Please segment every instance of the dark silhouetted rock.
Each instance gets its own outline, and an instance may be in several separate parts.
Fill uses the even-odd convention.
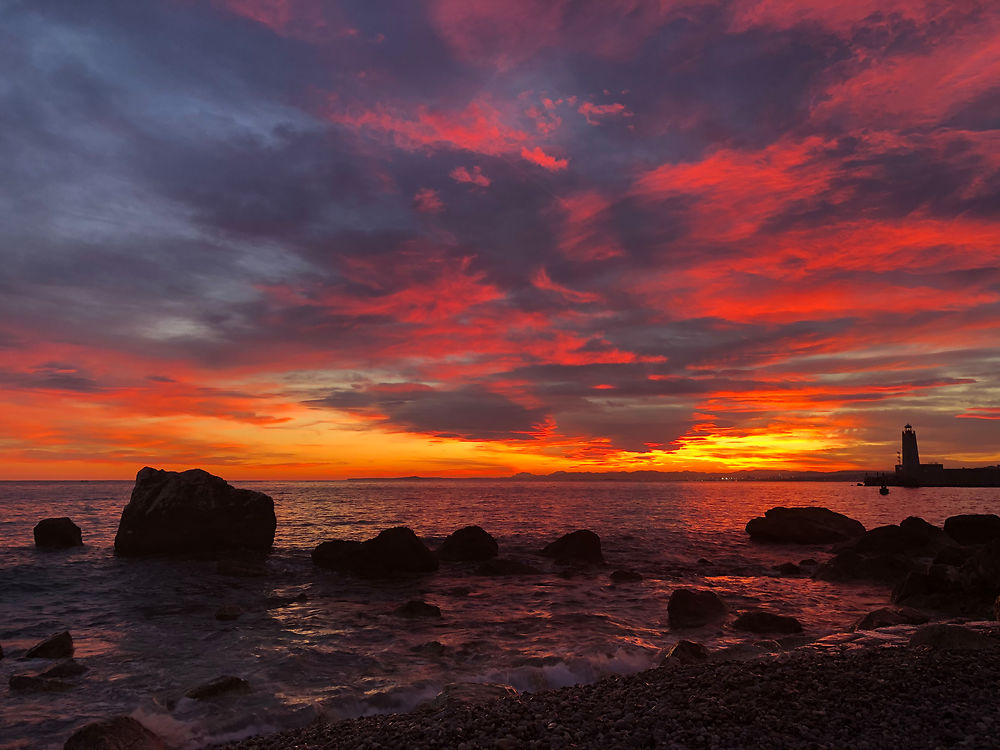
[[[369,578],[380,578],[429,573],[438,569],[439,565],[437,558],[409,527],[396,527],[381,531],[375,538],[362,542],[336,540],[322,543],[313,550],[312,559],[316,565]]]
[[[42,519],[33,529],[34,542],[37,547],[52,548],[67,548],[83,545],[81,529],[68,517]]]
[[[995,600],[993,609],[994,619],[1000,621],[1000,596],[999,594],[996,600]],[[0,656],[2,656],[2,652],[0,652]]]
[[[792,562],[787,562],[774,566],[773,569],[783,576],[794,576],[802,573],[801,567]]]
[[[226,694],[245,694],[251,692],[250,684],[242,678],[227,675],[219,677],[209,682],[196,687],[188,691],[185,695],[188,699],[201,700],[217,697]]]
[[[115,549],[119,554],[132,556],[162,553],[177,554],[215,555],[225,551],[243,549],[266,551],[272,547],[276,524],[273,500],[263,493],[234,488],[221,478],[199,469],[193,469],[178,473],[145,467],[138,472],[130,501],[123,511],[115,539]]]
[[[993,514],[969,514],[950,517],[944,523],[944,532],[960,544],[966,545],[971,544],[984,544],[995,539],[1000,539],[1000,516]]]
[[[800,567],[805,568],[814,568],[819,565],[818,561],[813,558],[807,558],[802,560],[798,563]]]
[[[503,576],[534,575],[539,575],[541,571],[530,565],[518,561],[506,559],[500,559],[498,558],[486,561],[479,565],[475,571],[475,575],[496,577]]]
[[[755,540],[781,543],[818,544],[836,542],[858,537],[865,532],[864,526],[859,522],[844,515],[822,507],[777,507],[766,511],[764,516],[753,519],[746,524],[746,532]]]
[[[69,632],[64,631],[60,633],[52,635],[29,649],[25,654],[25,658],[36,658],[59,659],[68,658],[72,656],[74,652],[74,646],[72,638]]]
[[[88,668],[73,659],[67,659],[41,672],[38,676],[45,678],[70,678],[79,676],[87,672]]]
[[[641,582],[643,580],[643,576],[637,572],[629,570],[617,570],[611,573],[610,578],[613,583],[618,584]]]
[[[741,614],[734,620],[733,625],[735,629],[758,633],[780,633],[787,634],[798,633],[802,631],[802,627],[799,621],[794,617],[781,615],[763,610],[751,610]]]
[[[682,664],[692,664],[705,662],[709,657],[708,649],[703,645],[699,643],[686,640],[680,640],[671,647],[661,660],[661,665],[671,662]]]
[[[411,652],[438,658],[443,656],[449,651],[448,647],[438,641],[434,640],[413,646],[410,649]]]
[[[447,561],[482,561],[497,557],[499,547],[496,541],[488,532],[476,525],[470,525],[456,531],[449,535],[437,550],[439,559]]]
[[[441,612],[440,608],[420,600],[411,600],[400,606],[394,610],[394,614],[401,617],[410,618],[441,618]]]
[[[898,608],[880,608],[865,615],[852,626],[852,630],[872,630],[904,624],[923,624],[929,621],[929,616],[920,611],[907,606]]]
[[[938,551],[933,560],[933,563],[938,564],[952,565],[957,567],[961,566],[978,551],[978,547],[954,546],[945,546]]]
[[[589,530],[579,530],[568,534],[549,544],[540,553],[545,556],[555,558],[557,562],[604,563],[599,535]]]
[[[911,635],[909,643],[910,647],[921,646],[926,646],[937,649],[954,650],[995,650],[1000,649],[1000,640],[989,637],[980,632],[957,625],[947,624],[931,624],[920,627]]]
[[[1,660],[4,656],[4,654],[2,646],[0,646],[0,658]]]
[[[111,719],[88,724],[73,733],[64,745],[63,750],[168,750],[166,743],[136,720],[127,716],[120,716]]]
[[[222,621],[234,621],[244,614],[244,610],[238,605],[230,603],[221,606],[215,613],[215,619]]]
[[[673,590],[667,605],[669,623],[671,628],[689,628],[702,626],[725,619],[727,610],[726,604],[711,590],[682,589]]]
[[[60,692],[68,690],[72,688],[72,683],[66,681],[62,679],[43,677],[39,675],[16,674],[9,677],[9,687],[12,692],[26,693],[49,692]]]
[[[864,580],[870,580],[894,584],[904,579],[915,567],[914,562],[904,555],[895,554],[861,555],[850,549],[836,555],[818,567],[813,574],[814,579],[834,582]]]
[[[448,684],[442,690],[429,704],[433,707],[439,707],[456,704],[477,704],[488,703],[505,698],[513,697],[518,695],[517,690],[510,685],[490,683],[461,682]]]
[[[993,595],[1000,593],[1000,540],[993,540],[976,551],[959,569],[958,576],[963,588],[968,591],[985,593]]]

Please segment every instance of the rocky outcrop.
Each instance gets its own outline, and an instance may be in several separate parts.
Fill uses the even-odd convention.
[[[312,559],[317,566],[370,578],[381,578],[430,573],[438,569],[438,559],[409,527],[396,527],[381,531],[375,538],[362,542],[335,540],[320,544],[313,550]]]
[[[937,649],[954,650],[988,650],[993,651],[1000,650],[1000,640],[989,637],[981,632],[957,625],[936,623],[919,627],[911,636],[909,642],[910,647],[923,646]]]
[[[665,655],[661,658],[661,665],[665,665],[670,663],[685,664],[691,664],[702,663],[708,660],[709,656],[708,649],[703,645],[699,643],[686,640],[680,640],[673,645]]]
[[[864,526],[859,522],[846,516],[823,507],[776,507],[766,511],[764,516],[753,519],[746,524],[746,532],[755,540],[779,543],[818,544],[837,542],[859,536],[865,532]]]
[[[216,555],[224,551],[244,549],[267,551],[272,547],[276,524],[273,500],[265,494],[251,490],[234,488],[221,478],[199,469],[178,472],[166,471],[145,467],[138,472],[130,501],[123,511],[115,539],[115,549],[118,554],[132,556],[162,553],[175,554]]]
[[[682,589],[676,590],[671,594],[667,608],[670,627],[675,629],[698,627],[723,620],[728,611],[724,602],[712,590]]]
[[[983,544],[1000,539],[1000,516],[993,514],[967,514],[949,517],[944,524],[944,532],[950,537],[962,545]]]
[[[901,607],[897,608],[880,608],[869,613],[857,621],[852,627],[852,631],[865,630],[872,630],[904,624],[923,624],[929,622],[929,616],[920,611],[910,607]]]
[[[493,558],[498,555],[498,545],[494,537],[477,525],[470,525],[456,531],[449,535],[438,549],[438,556],[440,560],[449,561],[481,561]]]
[[[89,724],[74,732],[64,745],[63,750],[168,750],[166,743],[136,720],[127,716],[119,716],[114,718]]]
[[[35,658],[60,659],[72,657],[74,650],[73,640],[69,632],[65,631],[48,637],[31,648],[25,653],[24,658]]]
[[[82,531],[69,517],[60,517],[58,518],[47,518],[40,521],[33,529],[34,543],[38,547],[58,549],[82,546]]]
[[[410,619],[427,618],[441,618],[441,611],[439,607],[427,603],[421,600],[411,600],[400,606],[394,610],[394,615]]]
[[[537,575],[542,572],[538,569],[525,563],[514,560],[497,558],[483,562],[474,571],[476,575],[494,577],[529,575]]]
[[[949,545],[950,541],[942,529],[936,527],[917,517],[909,517],[898,525],[885,525],[868,531],[850,545],[851,549],[860,554],[903,554],[931,556],[943,547]]]
[[[886,554],[862,555],[850,549],[836,555],[818,567],[813,574],[813,579],[834,582],[868,580],[886,583],[892,585],[902,580],[917,566],[909,557],[899,554]]]
[[[185,697],[196,700],[204,700],[227,694],[245,694],[251,692],[251,687],[247,681],[235,676],[225,675],[191,689],[185,693]]]
[[[547,545],[541,552],[543,556],[555,558],[557,562],[600,563],[604,562],[599,535],[589,530],[579,530],[563,536]]]
[[[733,625],[735,629],[758,633],[771,633],[790,634],[802,632],[802,625],[796,618],[778,614],[763,610],[751,610],[741,614],[734,620]]]

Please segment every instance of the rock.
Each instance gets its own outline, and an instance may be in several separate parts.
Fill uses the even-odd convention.
[[[815,568],[819,565],[818,561],[813,558],[805,558],[798,563],[800,567],[804,568],[809,567]]]
[[[72,659],[67,659],[41,672],[38,676],[44,678],[69,678],[79,676],[87,672],[88,668]]]
[[[439,707],[449,704],[479,704],[491,702],[509,697],[515,697],[519,694],[516,689],[509,685],[504,684],[486,683],[463,682],[447,684],[431,703],[432,706]]]
[[[802,571],[799,565],[790,562],[786,562],[773,567],[773,569],[783,576],[792,576],[801,574]]]
[[[673,645],[661,660],[661,666],[672,661],[681,664],[692,664],[705,662],[709,657],[708,649],[703,645],[699,643],[686,640],[680,640]]]
[[[557,562],[604,563],[599,535],[589,530],[578,530],[563,536],[545,547],[540,554],[544,556],[555,558]]]
[[[486,561],[479,565],[475,571],[475,575],[486,576],[505,576],[528,575],[537,575],[542,572],[534,567],[518,561],[498,558]]]
[[[72,688],[72,684],[62,679],[48,678],[38,675],[16,674],[9,677],[9,687],[12,692],[20,692],[24,693],[33,692],[60,692],[68,690]]]
[[[1000,621],[1000,596],[998,596],[994,603],[994,610],[993,608],[994,619]],[[2,651],[0,651],[0,657],[2,657]]]
[[[4,655],[2,645],[0,645],[0,659],[2,659]]]
[[[482,561],[497,557],[499,547],[496,541],[488,532],[476,525],[470,525],[456,531],[449,535],[437,550],[439,559],[447,561]]]
[[[875,630],[881,628],[904,624],[924,624],[930,619],[926,614],[910,607],[901,607],[899,608],[880,608],[869,613],[856,622],[852,627],[852,631],[865,630]]]
[[[981,548],[966,561],[959,570],[958,576],[964,589],[970,591],[987,593],[993,595],[1000,593],[1000,540],[993,540]]]
[[[133,718],[126,716],[119,716],[111,719],[88,724],[73,733],[64,745],[63,750],[168,750],[168,746],[157,736]]]
[[[967,514],[949,517],[944,524],[945,533],[960,544],[966,545],[971,544],[983,544],[996,539],[1000,539],[1000,516],[993,514]]]
[[[896,554],[880,554],[868,556],[861,555],[851,549],[836,555],[818,567],[812,577],[817,580],[834,581],[872,580],[892,584],[902,580],[914,569],[914,564],[907,556]]]
[[[199,469],[193,469],[178,473],[145,467],[138,472],[130,501],[123,511],[115,539],[115,549],[118,554],[131,556],[161,553],[211,555],[230,550],[247,549],[267,551],[272,547],[276,524],[273,499],[263,493],[234,488],[221,478]]]
[[[929,591],[926,572],[922,571],[912,571],[893,589],[890,600],[894,603],[899,603],[926,595]]]
[[[439,565],[437,558],[409,527],[396,527],[381,531],[375,538],[362,542],[335,540],[321,544],[314,549],[312,558],[315,565],[370,578],[379,578],[428,573],[437,570]]]
[[[65,631],[48,637],[31,648],[25,653],[24,658],[35,658],[58,659],[67,658],[72,656],[74,652],[74,646],[72,638],[69,632]]]
[[[439,658],[445,655],[448,651],[448,647],[436,640],[430,641],[410,647],[411,652]]]
[[[37,547],[52,548],[68,548],[76,546],[82,546],[82,531],[68,516],[59,518],[47,518],[40,521],[33,529],[34,542]]]
[[[712,591],[680,588],[673,591],[667,605],[669,623],[671,628],[689,628],[703,626],[724,619],[727,612],[727,608],[724,602]]]
[[[918,628],[911,636],[909,643],[910,647],[921,646],[928,646],[935,649],[956,650],[994,650],[1000,648],[1000,641],[989,637],[977,631],[957,625],[945,624],[930,624]]]
[[[734,628],[756,633],[780,633],[787,634],[798,633],[802,631],[802,625],[796,618],[777,614],[763,610],[750,610],[739,615],[733,623]]]
[[[294,605],[308,600],[308,594],[305,592],[301,592],[294,596],[288,596],[272,595],[265,598],[264,603],[264,608],[268,610],[273,609],[281,608]]]
[[[400,606],[394,610],[394,614],[401,617],[410,618],[441,618],[441,612],[440,608],[420,600],[411,600]]]
[[[859,522],[846,516],[823,507],[776,507],[766,511],[764,516],[753,519],[746,524],[746,531],[753,539],[779,543],[820,544],[841,541],[860,536],[865,532],[864,526]]]
[[[946,546],[941,549],[933,559],[933,563],[957,566],[961,566],[978,551],[976,547],[954,546]]]
[[[230,693],[245,694],[251,692],[251,688],[248,682],[241,678],[227,675],[220,677],[189,690],[185,695],[188,699],[203,700]]]
[[[618,584],[641,582],[643,580],[643,576],[637,572],[629,570],[617,570],[611,573],[610,578],[613,583]]]
[[[234,621],[244,614],[244,610],[238,605],[229,603],[221,606],[215,613],[215,619],[222,621]]]

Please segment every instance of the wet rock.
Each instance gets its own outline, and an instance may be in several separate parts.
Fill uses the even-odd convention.
[[[369,578],[382,578],[424,574],[438,570],[438,559],[409,527],[396,527],[381,531],[375,538],[362,542],[336,540],[323,543],[317,546],[312,553],[313,562],[318,566],[349,573]]]
[[[85,726],[73,733],[64,745],[63,750],[168,750],[166,743],[136,720],[127,716],[119,716],[111,719],[92,723]]]
[[[977,547],[953,546],[946,546],[941,549],[933,559],[933,563],[960,566],[964,564],[970,557],[974,556],[977,551]]]
[[[421,600],[411,600],[400,606],[394,610],[394,614],[401,617],[410,618],[441,618],[441,611],[439,607],[427,603]]]
[[[982,547],[965,562],[959,570],[958,576],[964,589],[971,591],[992,594],[1000,593],[1000,539],[990,542]]]
[[[681,588],[673,591],[667,605],[669,623],[671,628],[690,628],[703,626],[724,619],[728,610],[724,602],[713,591]]]
[[[671,662],[675,662],[681,664],[692,664],[705,662],[709,657],[709,650],[702,644],[687,640],[680,640],[673,645],[661,660],[661,665],[667,664]]]
[[[764,516],[753,519],[746,524],[746,532],[755,540],[781,543],[818,544],[842,541],[859,536],[865,532],[864,526],[859,522],[846,516],[823,507],[775,507],[765,512]]]
[[[74,646],[72,638],[69,632],[65,631],[48,637],[31,648],[25,653],[24,658],[35,658],[58,659],[68,658],[72,656],[74,652]]]
[[[221,478],[199,469],[178,472],[166,471],[145,467],[138,472],[130,501],[123,511],[115,539],[115,549],[118,554],[132,556],[162,553],[177,554],[215,555],[221,552],[236,549],[271,550],[276,526],[273,500],[263,493],[234,488]]]
[[[72,659],[67,659],[39,673],[38,677],[47,678],[70,678],[79,676],[89,671],[87,667]]]
[[[880,608],[865,615],[852,626],[852,631],[865,630],[875,630],[881,628],[904,624],[923,624],[929,621],[928,615],[911,607],[900,607],[898,608]]]
[[[40,521],[33,529],[34,542],[37,547],[50,548],[68,548],[76,546],[82,546],[82,531],[68,516],[59,518],[47,518]]]
[[[914,569],[915,565],[906,555],[891,554],[861,555],[851,549],[836,555],[818,567],[812,577],[817,580],[834,581],[872,580],[892,584],[902,580]]]
[[[1000,621],[1000,596],[998,596],[994,603],[993,613],[994,615],[994,619]],[[0,657],[2,657],[2,651],[0,651]]]
[[[1,660],[4,656],[2,645],[0,645],[0,658]]]
[[[599,535],[589,530],[578,530],[563,536],[545,547],[540,554],[544,556],[555,558],[557,562],[604,563]]]
[[[516,689],[509,685],[504,684],[486,683],[463,682],[447,684],[431,703],[432,706],[439,707],[450,704],[478,704],[487,703],[510,697],[515,697],[519,694]]]
[[[476,525],[470,525],[456,531],[449,535],[437,550],[439,559],[447,561],[482,561],[497,557],[499,547],[496,541],[488,532]]]
[[[910,647],[921,646],[926,646],[937,649],[950,650],[995,650],[1000,649],[1000,641],[989,637],[980,632],[957,625],[947,624],[932,624],[920,627],[911,636],[909,643]]]
[[[305,592],[301,592],[294,596],[284,596],[274,595],[266,597],[264,601],[264,605],[265,609],[276,609],[294,605],[308,600],[308,596]]]
[[[996,539],[1000,539],[1000,516],[993,514],[966,514],[949,517],[944,524],[945,533],[960,544],[964,545],[973,544],[984,544]]]
[[[465,586],[458,586],[445,590],[443,593],[448,596],[457,598],[461,598],[469,596],[473,590],[471,587]]]
[[[773,567],[773,569],[783,576],[794,576],[802,573],[800,566],[790,562],[786,562]]]
[[[60,692],[68,690],[72,688],[72,683],[66,681],[62,679],[43,677],[39,675],[16,674],[9,677],[9,687],[12,692],[28,693],[47,692]]]
[[[221,606],[215,613],[215,619],[222,621],[235,621],[244,614],[244,610],[238,605],[229,603]]]
[[[411,652],[434,657],[440,657],[445,655],[448,651],[448,647],[438,641],[434,640],[421,644],[416,645],[410,648]]]
[[[247,681],[238,677],[228,675],[220,677],[189,690],[185,695],[188,699],[201,700],[217,697],[226,694],[245,694],[251,692],[251,687]]]
[[[643,580],[643,576],[637,572],[629,570],[617,570],[611,573],[610,578],[613,583],[618,584],[641,582]]]
[[[814,568],[819,565],[818,561],[813,558],[807,558],[802,560],[798,563],[800,567],[805,568]]]
[[[476,575],[493,577],[502,576],[537,575],[541,573],[539,569],[527,564],[513,560],[497,558],[483,562],[475,571]]]
[[[802,631],[801,623],[795,617],[781,615],[763,610],[750,610],[739,615],[733,623],[735,629],[758,633],[778,633],[787,634],[798,633]]]

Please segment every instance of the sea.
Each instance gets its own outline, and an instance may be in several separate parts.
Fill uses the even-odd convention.
[[[233,482],[273,496],[279,525],[263,577],[243,578],[224,575],[211,560],[116,557],[112,542],[133,482],[0,482],[0,690],[0,750],[59,748],[75,729],[93,720],[130,714],[183,750],[330,720],[414,709],[453,683],[498,683],[533,692],[649,669],[681,637],[722,649],[760,638],[720,625],[680,632],[669,628],[666,602],[677,587],[713,588],[734,612],[759,606],[800,619],[810,640],[846,631],[862,614],[888,603],[887,588],[779,576],[774,566],[807,558],[828,559],[829,547],[766,545],[749,541],[745,522],[774,506],[824,506],[855,518],[870,528],[916,515],[938,525],[954,514],[998,511],[1000,488],[894,488],[888,496],[849,483],[441,481]],[[408,525],[433,549],[453,530],[478,523],[498,540],[501,557],[527,562],[543,571],[537,576],[491,578],[474,575],[475,564],[444,563],[436,574],[405,581],[367,581],[313,566],[309,553],[320,542],[332,539],[368,540],[384,528]],[[21,658],[28,647],[63,629],[74,636],[76,660],[89,669],[65,691],[32,693],[7,691],[10,676],[44,670],[47,662]],[[594,530],[600,537],[607,566],[569,572],[537,554],[544,545],[577,528]],[[31,529],[42,518],[68,516],[83,530],[84,547],[58,551],[35,549]],[[190,689],[225,674],[246,679],[251,692],[200,701],[184,697]],[[439,606],[441,619],[403,619],[393,610],[412,599]],[[609,574],[618,568],[640,572],[642,582],[614,585]],[[232,604],[245,611],[236,621],[217,620],[219,607]]]

